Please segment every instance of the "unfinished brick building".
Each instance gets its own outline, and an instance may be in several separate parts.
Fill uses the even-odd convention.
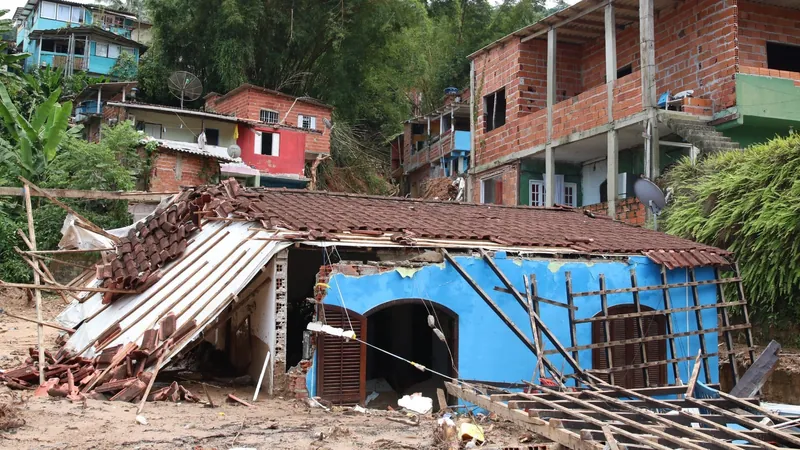
[[[511,34],[471,54],[472,132],[470,199],[475,202],[541,206],[560,204],[604,210],[617,217],[629,216],[633,206],[627,202],[617,211],[617,200],[632,197],[632,183],[640,176],[653,178],[681,157],[734,148],[790,131],[800,123],[800,62],[800,23],[800,2],[781,0],[584,0],[543,20]]]

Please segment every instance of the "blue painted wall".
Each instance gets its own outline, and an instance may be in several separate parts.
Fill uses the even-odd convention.
[[[455,131],[455,150],[464,150],[469,151],[470,149],[471,133],[468,131]]]
[[[331,279],[324,303],[339,306],[344,302],[350,310],[363,314],[384,303],[402,298],[425,298],[451,309],[458,315],[459,345],[458,373],[462,379],[517,383],[531,378],[536,360],[530,351],[496,315],[449,264],[429,265],[405,277],[398,270],[358,277],[336,274]],[[605,274],[607,289],[631,287],[630,270],[636,268],[638,286],[661,285],[660,267],[644,257],[632,257],[623,261],[577,261],[538,259],[506,259],[501,252],[494,261],[519,290],[523,290],[522,274],[535,274],[540,296],[566,303],[565,272],[571,272],[574,292],[599,290],[599,274]],[[529,317],[512,296],[492,290],[501,283],[488,266],[479,258],[462,256],[455,259],[527,336],[531,336]],[[567,309],[541,303],[541,317],[565,348],[571,345]],[[576,318],[590,318],[601,312],[600,296],[575,298]],[[695,356],[699,348],[699,336],[676,338],[677,355],[671,355],[667,346],[667,358]],[[672,313],[674,333],[698,329],[694,313]],[[664,309],[662,290],[640,292],[641,303],[654,309]],[[692,293],[688,288],[670,289],[673,308],[692,305]],[[710,285],[698,287],[701,304],[716,304],[716,287]],[[592,344],[591,324],[577,324],[578,345]],[[713,329],[717,325],[716,309],[702,310],[703,329]],[[631,293],[608,295],[608,305],[630,304],[634,301]],[[681,269],[668,272],[668,283],[688,281],[688,272]],[[579,351],[579,362],[583,368],[592,368],[592,350]],[[573,372],[559,354],[549,356],[551,362],[565,373]],[[714,357],[709,359],[712,380],[705,380],[701,372],[700,381],[718,382],[718,360]],[[311,395],[316,395],[316,365],[309,371],[307,387]],[[707,352],[715,352],[717,345],[717,333],[705,334]],[[696,271],[698,280],[714,279],[713,268],[701,268]],[[688,380],[691,362],[682,362],[679,366],[682,381]],[[671,369],[667,371],[670,384],[675,382]],[[546,350],[554,348],[545,337],[544,342]]]

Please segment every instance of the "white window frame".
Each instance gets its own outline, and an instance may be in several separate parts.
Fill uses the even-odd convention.
[[[260,121],[266,123],[278,123],[279,121],[279,114],[277,111],[269,109],[262,108],[261,110],[260,108]],[[274,121],[266,120],[265,121],[265,117],[268,118],[270,114],[274,114],[274,115],[275,120]]]
[[[84,14],[83,9],[82,7],[72,6],[71,11],[70,18],[70,22],[73,23],[81,23],[83,19]],[[76,11],[78,12],[78,18],[72,17],[76,15]]]
[[[57,5],[56,16],[56,20],[66,22],[70,22],[71,20],[71,9],[72,9],[70,5],[58,4]],[[62,18],[61,13],[64,9],[66,12],[66,18]]]
[[[280,156],[280,133],[273,133],[258,131],[256,131],[255,134],[254,153],[259,155],[276,157]],[[272,151],[270,155],[263,154],[262,142],[263,134],[265,133],[272,134]]]
[[[96,43],[95,52],[95,56],[102,57],[108,57],[109,45],[109,43],[97,42]],[[104,46],[105,50],[104,53],[100,51],[101,46]]]
[[[121,48],[119,45],[113,44],[108,44],[108,57],[111,58],[115,59],[119,58],[119,57],[121,53]],[[111,52],[113,48],[114,52]],[[111,54],[114,53],[113,55]]]
[[[316,116],[306,116],[302,115],[298,115],[298,127],[305,129],[316,130]],[[305,126],[306,124],[306,118],[309,126]]]
[[[144,122],[142,126],[144,134],[157,139],[161,139],[163,135],[163,125],[155,123]],[[155,127],[158,127],[158,137],[151,134]]]
[[[529,206],[545,206],[545,185],[544,181],[538,180],[529,180]],[[537,186],[539,193],[539,198],[537,199],[534,198],[533,191],[534,186]]]
[[[40,17],[46,19],[57,20],[57,14],[58,6],[56,3],[50,2],[42,2],[40,8]],[[47,6],[52,7],[52,16],[50,17],[45,15],[45,7]]]
[[[562,205],[563,204],[573,207],[577,207],[577,194],[578,190],[577,183],[570,182],[566,182],[562,184],[564,185]],[[573,192],[571,193],[572,199],[571,203],[567,201],[567,191],[569,188]]]
[[[485,194],[485,186],[487,182],[495,183],[498,178],[502,180],[502,174],[498,174],[493,176],[487,177],[480,180],[480,204],[495,204],[493,203],[486,203]]]

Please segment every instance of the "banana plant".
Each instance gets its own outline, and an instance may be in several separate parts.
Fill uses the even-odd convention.
[[[53,91],[47,99],[37,107],[29,120],[22,115],[12,101],[4,85],[0,84],[0,114],[5,130],[4,137],[0,137],[0,164],[4,164],[17,174],[25,177],[32,181],[37,182],[42,178],[48,165],[55,157],[57,152],[68,134],[75,134],[78,130],[68,131],[69,120],[72,110],[72,102],[59,103],[60,89]]]

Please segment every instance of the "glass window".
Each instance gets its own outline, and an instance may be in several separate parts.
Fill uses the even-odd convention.
[[[481,180],[481,203],[488,204],[503,204],[503,187],[502,176],[495,176],[497,177]]]
[[[41,6],[40,15],[43,18],[52,19],[56,19],[56,4],[49,2],[42,2]]]
[[[109,45],[106,43],[102,43],[98,42],[97,44],[96,42],[96,56],[103,57],[108,57]]]
[[[541,181],[530,181],[530,206],[545,206],[545,184]]]
[[[278,117],[278,113],[275,111],[264,109],[260,109],[260,121],[267,123],[278,123],[279,118]]]
[[[160,124],[146,123],[142,123],[142,128],[145,134],[154,138],[161,138],[162,134],[162,125]]]
[[[564,183],[564,204],[573,207],[577,207],[577,200],[576,196],[577,188],[577,183]]]
[[[71,16],[71,7],[68,5],[63,5],[59,4],[57,10],[57,20],[68,22],[70,20]]]
[[[129,47],[122,47],[121,49],[122,53],[127,53],[131,55],[134,55],[134,49]]]
[[[118,58],[120,54],[120,47],[121,46],[112,44],[108,46],[108,57],[111,58]]]
[[[298,124],[301,128],[308,129],[316,129],[316,118],[312,116],[299,115],[298,120]]]
[[[71,22],[78,23],[82,22],[83,20],[83,9],[79,7],[72,7],[71,18]]]

